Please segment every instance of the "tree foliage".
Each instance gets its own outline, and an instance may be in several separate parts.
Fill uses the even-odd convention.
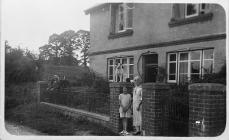
[[[23,50],[19,48],[12,48],[6,41],[5,46],[6,50],[5,55],[5,79],[6,85],[15,83],[16,84],[25,82],[29,82],[38,80],[40,72],[39,69],[39,63],[36,59],[36,57],[34,54],[27,50]]]
[[[52,34],[49,38],[48,43],[44,45],[39,48],[40,52],[39,58],[42,60],[51,64],[60,65],[77,65],[82,61],[83,64],[87,65],[88,61],[87,52],[90,45],[89,38],[89,32],[86,31],[82,32],[82,30],[76,32],[72,30],[68,30],[60,34]],[[83,54],[83,57],[79,59],[77,54],[76,51],[78,51]]]

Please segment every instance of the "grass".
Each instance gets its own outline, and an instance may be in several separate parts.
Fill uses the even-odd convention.
[[[46,108],[46,107],[39,104],[26,104],[24,105],[20,105],[15,108],[6,111],[5,116],[6,114],[5,119],[10,122],[14,122],[14,123],[26,126],[37,130],[41,132],[42,133],[49,135],[63,135],[67,136],[72,135],[83,135],[87,133],[87,135],[109,136],[114,136],[115,134],[106,128],[94,123],[88,121],[83,118],[74,119],[72,118],[66,117],[61,114],[54,112],[50,109]]]

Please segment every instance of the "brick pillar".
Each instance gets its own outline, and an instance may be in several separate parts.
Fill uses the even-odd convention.
[[[212,83],[197,83],[195,84],[189,85],[189,135],[192,136],[216,136],[221,134],[224,130],[226,122],[226,89],[224,85]]]
[[[116,133],[120,132],[120,131],[122,128],[122,126],[120,126],[119,108],[119,102],[118,98],[120,93],[122,93],[123,89],[123,87],[132,88],[132,87],[131,83],[127,83],[119,82],[117,83],[110,83],[110,112],[110,126],[109,126],[112,131]]]
[[[168,84],[164,83],[146,83],[142,85],[143,91],[142,95],[143,93],[142,116],[142,128],[145,133],[145,135],[150,136],[161,136],[165,135],[165,129],[167,129],[165,117],[164,118],[165,113],[163,109],[162,101],[163,97],[167,95],[170,88]]]
[[[36,96],[38,96],[37,101],[39,103],[42,101],[44,101],[44,96],[45,98],[44,93],[46,90],[48,86],[48,82],[46,81],[38,81],[37,84],[38,91],[38,95]]]

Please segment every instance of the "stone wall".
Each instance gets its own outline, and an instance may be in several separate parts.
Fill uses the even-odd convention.
[[[192,136],[215,136],[219,135],[224,131],[226,123],[226,89],[224,85],[211,83],[196,83],[198,84],[193,84],[189,86],[189,135]]]

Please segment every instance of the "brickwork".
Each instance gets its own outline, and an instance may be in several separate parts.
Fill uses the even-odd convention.
[[[193,84],[189,86],[189,135],[192,136],[216,136],[221,134],[224,130],[226,123],[226,89],[224,85],[211,83],[196,83],[198,84]]]
[[[119,109],[119,102],[118,98],[120,93],[122,93],[123,89],[123,87],[126,87],[130,89],[133,88],[131,84],[129,83],[123,83],[119,82],[121,83],[110,83],[110,126],[109,126],[112,131],[116,133],[120,132],[120,131],[122,128],[120,124]]]
[[[164,129],[168,129],[165,119],[164,121],[163,119],[164,117],[162,103],[161,105],[162,98],[168,94],[169,90],[169,85],[164,83],[147,83],[142,85],[143,87],[143,105],[142,103],[143,112],[142,110],[143,130],[145,131],[145,135],[150,136],[158,136],[167,135],[163,132],[169,131]]]

